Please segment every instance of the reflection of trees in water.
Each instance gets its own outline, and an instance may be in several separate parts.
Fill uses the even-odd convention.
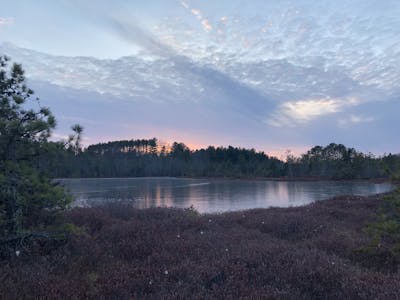
[[[173,206],[178,207],[185,207],[190,206],[189,201],[197,196],[193,194],[194,188],[189,184],[194,180],[188,179],[183,179],[185,184],[182,185],[182,179],[178,180],[174,179],[158,178],[160,179],[148,179],[142,182],[141,186],[136,189],[134,197],[135,202],[134,205],[139,208],[160,207],[169,207]]]
[[[79,187],[75,192],[76,200],[73,206],[95,206],[110,202],[121,202],[138,208],[161,207],[179,207],[183,208],[193,206],[200,212],[213,212],[275,206],[284,207],[295,205],[301,205],[343,194],[352,194],[365,195],[388,191],[391,186],[383,184],[379,185],[362,182],[301,182],[234,180],[224,180],[220,179],[204,181],[191,179],[161,178],[143,178],[139,179],[101,179],[95,183],[96,179],[88,180],[82,180],[78,185],[76,181],[74,186]],[[70,189],[74,192],[72,184]]]

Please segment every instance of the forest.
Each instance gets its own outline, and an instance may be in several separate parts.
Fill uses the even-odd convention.
[[[191,150],[183,143],[175,142],[170,146],[159,142],[155,137],[151,139],[123,140],[91,145],[84,149],[78,144],[66,148],[62,142],[48,142],[48,155],[35,160],[35,166],[53,178],[86,177],[133,177],[156,176],[199,177],[259,178],[316,179],[333,179],[338,180],[387,178],[400,164],[400,156],[391,154],[377,157],[370,153],[366,154],[340,144],[332,143],[326,146],[316,146],[299,157],[288,155],[285,161],[255,150],[235,147],[218,147],[210,146],[204,149]]]

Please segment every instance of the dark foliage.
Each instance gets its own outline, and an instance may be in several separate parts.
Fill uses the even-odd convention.
[[[44,239],[49,239],[50,233],[50,227],[54,227],[61,211],[65,209],[72,200],[70,196],[65,193],[63,189],[55,184],[34,166],[33,161],[39,160],[45,155],[49,137],[56,124],[55,119],[48,108],[41,107],[39,99],[33,97],[33,91],[27,87],[23,68],[18,64],[10,65],[7,57],[0,56],[0,257],[13,253],[19,248],[31,247],[36,238],[39,243]]]
[[[233,147],[210,147],[198,150],[191,150],[182,143],[175,143],[170,147],[163,146],[154,138],[149,140],[125,140],[93,145],[89,146],[85,151],[77,152],[55,144],[48,144],[53,151],[46,159],[38,160],[37,165],[53,177],[127,177],[160,176],[215,177],[253,178],[258,177],[313,178],[326,179],[356,179],[379,178],[388,177],[381,166],[383,165],[387,170],[400,163],[400,156],[393,155],[377,158],[370,154],[364,154],[340,144],[330,144],[326,147],[316,146],[297,159],[289,155],[286,162],[257,151]]]
[[[387,177],[388,172],[383,169],[391,170],[396,164],[400,162],[400,156],[390,154],[383,157],[377,158],[370,153],[366,154],[357,151],[353,148],[348,148],[341,144],[331,143],[325,147],[315,146],[299,158],[289,157],[286,171],[289,176],[298,177],[307,176],[332,179],[356,179],[379,178]]]
[[[376,220],[376,213],[382,200],[380,196],[365,198],[348,196],[332,199],[303,207],[260,209],[216,215],[198,215],[195,210],[164,209],[158,208],[138,210],[125,205],[109,205],[105,207],[72,209],[65,217],[74,225],[75,233],[71,235],[68,243],[46,255],[27,257],[22,256],[0,263],[0,296],[10,299],[39,298],[75,299],[79,298],[100,299],[261,299],[398,299],[400,295],[400,276],[396,269],[381,271],[378,265],[371,265],[367,257],[359,256],[357,251],[369,242],[368,234],[364,230],[366,225]]]

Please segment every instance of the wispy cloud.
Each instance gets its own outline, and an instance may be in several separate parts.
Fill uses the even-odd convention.
[[[356,125],[365,123],[369,123],[375,121],[376,119],[376,118],[371,116],[353,115],[348,116],[350,117],[339,119],[338,123],[340,127],[347,127],[352,125]]]
[[[188,1],[182,0],[181,3],[182,6],[187,9],[189,8],[189,4],[186,2]]]
[[[202,25],[204,30],[208,32],[212,31],[213,28],[208,19],[203,19],[201,22]]]
[[[3,25],[9,25],[14,24],[14,19],[10,17],[0,17],[0,26]]]
[[[286,102],[280,105],[276,112],[271,115],[267,121],[270,126],[281,127],[287,126],[292,127],[298,124],[307,123],[322,116],[335,113],[342,111],[346,107],[356,105],[358,104],[358,99],[353,97],[343,99],[335,98],[314,99],[291,102]]]
[[[187,10],[199,20],[203,28],[206,32],[209,32],[213,30],[213,27],[208,19],[204,17],[202,12],[198,9],[196,8],[192,8],[188,2],[184,0],[182,0],[181,3],[183,7]],[[222,19],[220,20],[223,22],[224,22]]]
[[[202,18],[202,14],[201,14],[200,10],[196,9],[191,9],[191,13],[201,19]]]

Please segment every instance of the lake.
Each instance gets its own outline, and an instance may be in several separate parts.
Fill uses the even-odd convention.
[[[352,182],[322,181],[313,182],[301,181],[236,180],[218,179],[196,179],[164,178],[117,178],[95,179],[62,179],[58,180],[74,195],[76,206],[94,206],[110,201],[128,201],[136,208],[163,207],[172,207],[187,208],[192,206],[201,213],[209,213],[231,211],[257,208],[298,206],[340,195],[369,195],[386,192],[392,190],[392,185],[388,183],[375,183],[356,181]]]

